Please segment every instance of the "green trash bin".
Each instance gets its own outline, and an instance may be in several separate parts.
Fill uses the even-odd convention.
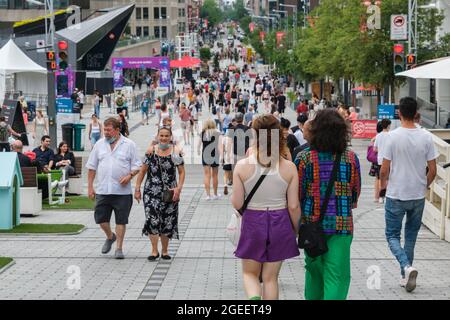
[[[85,133],[86,125],[84,124],[74,124],[74,149],[72,150],[77,151],[84,151],[85,143]]]

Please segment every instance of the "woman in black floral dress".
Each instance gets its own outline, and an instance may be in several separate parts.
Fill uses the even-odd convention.
[[[154,261],[159,258],[158,245],[159,238],[161,238],[162,248],[161,258],[167,260],[172,259],[168,254],[168,249],[169,239],[174,238],[178,238],[178,204],[185,177],[184,162],[179,148],[170,143],[172,139],[172,133],[170,127],[161,127],[158,132],[158,144],[150,147],[145,156],[145,160],[137,179],[135,191],[135,198],[138,202],[142,199],[140,188],[145,175],[148,175],[144,187],[143,201],[145,210],[146,221],[142,232],[150,238],[152,245],[152,253],[148,258],[149,261]],[[170,203],[163,201],[163,191],[167,189],[173,191],[173,197]],[[176,175],[177,168],[179,176],[179,181],[177,184]]]

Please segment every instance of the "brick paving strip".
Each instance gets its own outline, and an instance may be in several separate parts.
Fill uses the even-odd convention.
[[[181,220],[178,225],[179,231],[180,240],[175,241],[171,240],[169,244],[169,254],[173,258],[170,260],[165,260],[159,259],[156,267],[153,271],[143,290],[138,299],[141,300],[154,300],[158,293],[172,264],[173,259],[174,259],[188,227],[198,205],[203,192],[202,188],[198,188]]]

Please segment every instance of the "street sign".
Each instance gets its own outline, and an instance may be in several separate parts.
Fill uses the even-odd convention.
[[[394,104],[380,104],[382,105],[378,105],[377,111],[377,116],[378,120],[387,119],[394,120],[399,119],[399,113],[398,115],[399,106]]]
[[[357,139],[371,139],[376,136],[377,133],[376,128],[378,120],[355,120],[353,121],[352,122],[352,138]]]
[[[379,105],[378,108],[377,118],[380,120],[385,119],[394,119],[395,111],[395,105],[387,104],[385,105]]]
[[[36,40],[36,48],[37,48],[36,52],[43,53],[41,52],[45,52],[45,41],[43,40]]]
[[[395,41],[400,40],[408,40],[408,30],[407,15],[392,15],[391,18],[391,26],[390,39]]]
[[[73,101],[69,98],[57,98],[56,101],[56,111],[58,114],[61,113],[72,113],[73,111]]]

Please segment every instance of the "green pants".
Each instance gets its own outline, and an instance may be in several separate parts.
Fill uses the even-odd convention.
[[[350,284],[351,277],[350,264],[350,249],[353,236],[349,235],[326,235],[329,252],[316,258],[311,258],[305,253],[306,272],[305,279],[305,300],[346,300]]]

